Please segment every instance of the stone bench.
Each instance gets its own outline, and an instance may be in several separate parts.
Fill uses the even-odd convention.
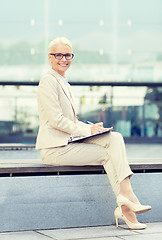
[[[32,163],[25,160],[20,162],[1,160],[0,169],[0,190],[1,194],[0,201],[0,206],[1,218],[0,231],[13,231],[26,230],[45,229],[90,226],[109,225],[115,224],[114,214],[113,213],[116,206],[115,196],[112,191],[110,184],[102,166],[56,166],[42,165],[37,159]],[[135,174],[131,181],[135,192],[143,204],[144,202],[153,206],[152,211],[140,215],[139,220],[146,222],[162,221],[162,204],[161,206],[162,190],[161,186],[162,178],[162,163],[132,163],[130,165]]]
[[[15,165],[14,161],[10,160],[10,163],[5,163],[6,159],[0,161],[4,163],[0,163],[0,177],[5,176],[11,176],[9,177],[15,176],[19,177],[18,176],[49,175],[75,175],[80,174],[104,174],[105,172],[103,166],[96,165],[76,166],[55,166],[47,165],[39,163],[31,164],[26,158],[23,163],[16,163]],[[130,166],[133,172],[137,173],[144,172],[142,173],[151,172],[162,172],[162,163],[144,163],[140,162],[142,163],[131,163]],[[36,158],[35,162],[38,161]]]

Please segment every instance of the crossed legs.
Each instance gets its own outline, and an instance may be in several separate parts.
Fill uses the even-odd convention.
[[[116,197],[120,194],[124,196],[133,202],[139,204],[139,202],[133,191],[130,181],[130,178],[133,174],[129,166],[126,154],[125,146],[123,138],[121,134],[116,132],[110,132],[112,133],[105,134],[85,140],[81,143],[72,143],[67,145],[67,146],[55,148],[45,149],[41,150],[42,159],[46,164],[55,165],[99,165],[103,165],[106,172],[110,181],[111,185]],[[122,206],[122,210],[124,215],[132,222],[137,223],[136,215],[126,206]]]

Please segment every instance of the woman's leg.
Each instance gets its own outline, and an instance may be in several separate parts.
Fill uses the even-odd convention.
[[[128,186],[130,191],[132,190],[131,185],[132,184],[128,184],[128,182],[130,183],[129,179],[133,174],[133,173],[130,168],[127,157],[126,153],[125,144],[123,138],[121,134],[116,132],[112,132],[110,133],[101,135],[97,137],[91,138],[83,142],[99,145],[98,146],[103,146],[106,150],[108,155],[108,161],[105,162],[104,167],[109,179],[116,197],[121,193],[121,187],[125,186],[126,184],[128,189]],[[127,177],[128,181],[126,182],[125,180]],[[120,183],[124,182],[123,183],[123,184]]]
[[[101,146],[93,145],[95,144],[79,143],[72,143],[65,146],[56,148],[52,148],[46,149],[41,150],[41,155],[42,159],[45,164],[56,165],[71,165],[75,166],[94,165],[102,165],[106,162],[108,161],[108,157],[106,149]]]
[[[130,200],[135,203],[140,204],[139,200],[137,198],[134,193],[130,182],[130,178],[128,177],[124,179],[120,184],[120,194],[121,194]]]
[[[97,137],[91,138],[87,140],[82,143],[73,143],[63,147],[47,149],[42,150],[41,153],[44,163],[54,165],[103,165],[109,178],[111,184],[114,192],[117,197],[120,193],[124,195],[128,198],[135,202],[138,201],[133,192],[130,182],[130,176],[133,174],[129,166],[128,161],[126,156],[125,145],[122,136],[118,133],[113,132],[109,134],[104,134]],[[123,212],[130,221],[136,222],[135,214],[130,211],[127,207],[122,207]]]
[[[119,193],[130,199],[132,201],[136,203],[140,203],[139,202],[133,191],[130,181],[130,177],[133,174],[129,166],[128,160],[126,155],[126,151],[124,141],[122,135],[118,133],[112,132],[113,133],[103,135],[102,138],[96,139],[98,138],[92,138],[89,142],[105,147],[107,151],[109,158],[109,159],[104,165],[105,170],[107,174],[113,190],[116,196],[116,198],[119,194]],[[133,223],[137,223],[136,215],[127,207],[126,206],[122,206],[122,210],[124,215]]]
[[[127,184],[131,191],[131,185],[128,184],[129,180],[127,181],[123,180],[125,179],[133,174],[129,166],[126,154],[125,145],[121,134],[114,132],[109,133],[101,135],[85,140],[81,143],[73,143],[63,147],[45,149],[41,151],[42,158],[44,163],[54,165],[103,165],[110,181],[113,190],[116,196],[117,197],[123,188],[124,188]]]

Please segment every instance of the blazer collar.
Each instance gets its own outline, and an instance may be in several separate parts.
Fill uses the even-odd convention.
[[[61,86],[63,90],[71,104],[75,114],[76,112],[76,111],[74,103],[74,98],[72,93],[72,95],[71,97],[68,89],[69,86],[69,90],[70,89],[70,85],[71,84],[67,83],[68,86],[65,85],[64,80],[63,82],[62,76],[55,71],[56,70],[50,69],[49,72],[49,74],[53,75],[58,82]]]

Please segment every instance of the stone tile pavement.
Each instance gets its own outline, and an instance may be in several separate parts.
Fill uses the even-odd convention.
[[[93,227],[73,228],[64,229],[46,230],[28,231],[10,232],[0,233],[0,240],[51,240],[49,239],[58,240],[112,240],[162,240],[162,222],[158,222],[154,223],[148,223],[147,225],[147,229],[143,230],[131,230],[127,229],[126,225],[121,225],[118,229],[114,226],[103,226]]]

